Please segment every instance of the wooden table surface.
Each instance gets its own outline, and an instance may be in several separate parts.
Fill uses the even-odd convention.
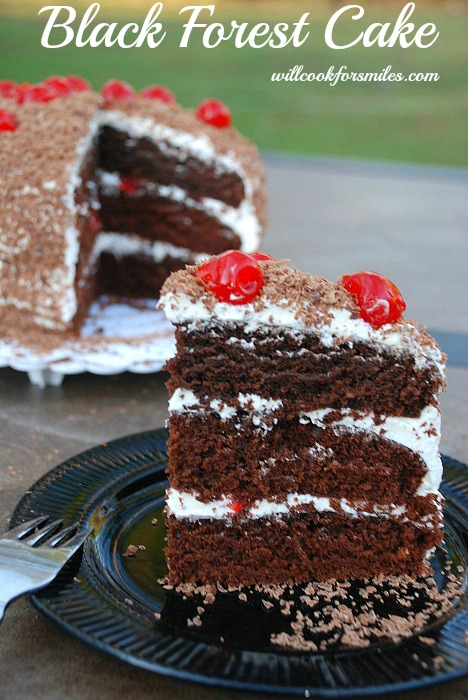
[[[370,268],[381,272],[397,283],[409,305],[407,315],[428,326],[449,355],[448,388],[442,400],[444,440],[441,451],[464,462],[467,458],[466,408],[468,401],[468,336],[466,264],[467,257],[468,171],[272,157],[266,159],[269,176],[270,222],[264,248],[276,258],[289,258],[296,267],[334,279],[344,273]],[[103,377],[88,374],[66,377],[62,386],[42,390],[29,384],[26,374],[3,368],[0,373],[0,531],[4,530],[12,510],[29,486],[51,468],[74,454],[103,441],[163,425],[167,414],[167,400],[164,374]],[[135,668],[84,645],[38,613],[25,598],[11,605],[0,628],[0,700],[104,699],[137,698],[209,699],[254,698],[256,694],[214,689],[162,677]],[[459,679],[419,691],[397,694],[400,699],[455,700],[468,697],[467,679]]]

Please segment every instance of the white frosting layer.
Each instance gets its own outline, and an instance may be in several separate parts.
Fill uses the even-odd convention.
[[[159,241],[153,242],[134,234],[125,234],[109,232],[102,232],[97,236],[92,255],[92,260],[97,260],[100,255],[105,252],[112,253],[115,257],[119,258],[132,255],[142,255],[151,259],[156,262],[160,262],[169,256],[187,262],[196,262],[209,257],[208,254],[195,254],[187,248],[179,247],[169,243]]]
[[[247,394],[239,393],[237,398],[239,406],[229,405],[218,399],[214,399],[207,403],[203,406],[198,397],[190,390],[177,388],[172,395],[169,401],[169,413],[204,413],[210,411],[216,412],[223,421],[237,417],[239,407],[249,412],[254,425],[264,430],[268,430],[278,421],[274,417],[274,412],[280,408],[283,404],[282,400],[266,399],[254,394]]]
[[[217,301],[212,309],[208,309],[201,299],[196,300],[184,294],[169,292],[162,297],[160,305],[169,320],[175,324],[188,324],[190,329],[197,330],[216,319],[216,322],[242,324],[246,333],[254,333],[260,329],[275,329],[280,333],[302,334],[306,333],[317,335],[326,348],[345,343],[352,347],[357,342],[364,342],[396,354],[408,353],[414,356],[417,368],[421,368],[429,363],[434,364],[442,376],[444,376],[444,365],[441,352],[435,345],[422,347],[415,336],[405,332],[400,325],[388,324],[376,329],[361,318],[354,318],[347,309],[330,309],[331,317],[323,315],[323,320],[314,325],[307,326],[302,319],[299,309],[287,299],[278,303],[272,303],[266,298],[263,309],[256,309],[252,303],[237,305]]]
[[[216,219],[224,226],[231,229],[240,238],[242,250],[249,253],[256,251],[260,243],[261,229],[252,201],[246,197],[238,208],[233,207],[213,198],[205,197],[200,201],[194,199],[183,189],[174,185],[161,185],[147,181],[142,185],[142,190],[174,201],[183,203],[188,207],[201,211]],[[121,180],[118,174],[103,171],[99,171],[98,176],[103,193],[109,196],[117,196],[120,192],[119,188]]]
[[[332,505],[330,498],[313,496],[309,494],[300,494],[296,492],[289,494],[284,502],[270,501],[265,499],[257,500],[252,507],[242,511],[243,517],[256,519],[264,517],[287,515],[293,510],[304,506],[317,512],[340,512],[355,517],[400,517],[404,521],[409,521],[405,516],[406,506],[384,505],[374,505],[371,511],[367,503],[342,499]],[[169,510],[175,517],[194,520],[203,519],[216,519],[231,518],[235,513],[232,501],[226,497],[206,503],[198,499],[196,494],[180,492],[175,489],[169,488],[166,495],[166,503]],[[425,516],[418,524],[429,526],[433,516]]]
[[[60,279],[56,280],[57,293],[61,306],[61,319],[66,325],[72,320],[77,310],[77,299],[74,287],[76,272],[76,267],[79,255],[79,232],[74,226],[70,226],[64,233],[65,241],[65,272],[59,272]],[[62,199],[64,205],[75,217],[78,212],[78,207],[75,201],[75,192],[81,184],[80,172],[85,158],[95,140],[99,126],[99,120],[97,116],[92,121],[87,135],[77,143],[75,164],[68,171],[68,179],[66,192]],[[53,328],[59,325],[49,321],[37,319],[42,325]],[[54,283],[54,271],[48,280],[49,286]],[[44,187],[49,190],[54,183],[44,182]],[[40,315],[40,309],[37,310]]]

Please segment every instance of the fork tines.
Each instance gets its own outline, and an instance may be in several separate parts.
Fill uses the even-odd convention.
[[[71,550],[76,549],[82,544],[93,528],[88,527],[78,533],[77,531],[80,524],[76,523],[61,530],[64,520],[58,519],[46,525],[50,516],[40,516],[24,523],[12,529],[3,535],[1,539],[14,540],[18,540],[23,543],[32,546],[39,544],[55,547],[60,546]]]

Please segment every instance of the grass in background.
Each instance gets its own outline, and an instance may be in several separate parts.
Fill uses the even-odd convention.
[[[429,49],[381,49],[356,47],[345,51],[334,51],[326,46],[323,36],[326,21],[337,4],[311,17],[310,37],[300,49],[235,49],[229,41],[212,51],[201,47],[200,35],[194,35],[188,49],[178,48],[184,20],[169,12],[163,16],[167,37],[158,49],[85,48],[67,47],[56,50],[41,48],[40,39],[47,17],[35,18],[37,8],[19,18],[12,13],[0,17],[0,77],[33,82],[52,74],[74,73],[84,75],[98,88],[110,77],[123,78],[139,88],[152,83],[162,83],[174,90],[180,103],[186,106],[196,106],[205,96],[217,96],[232,108],[235,125],[265,150],[304,154],[367,158],[467,166],[468,132],[466,125],[468,102],[465,69],[468,59],[467,31],[468,14],[457,4],[459,14],[450,14],[433,5],[420,9],[419,4],[413,19],[418,24],[428,21],[435,22],[440,32],[439,40]],[[441,77],[438,83],[340,83],[335,88],[323,83],[272,83],[270,79],[273,72],[285,72],[294,65],[303,65],[307,72],[319,72],[344,64],[350,71],[379,72],[390,64],[395,72],[439,72]],[[223,18],[254,21],[295,21],[312,3],[276,3],[274,14],[267,10],[273,4],[256,2],[241,10],[239,4],[230,12],[223,8]],[[372,12],[365,10],[368,22],[396,19],[404,2]],[[138,2],[125,11],[128,17],[140,23],[152,3]],[[340,35],[351,39],[368,24],[347,21]],[[117,15],[108,10],[99,21],[123,20],[121,5]]]

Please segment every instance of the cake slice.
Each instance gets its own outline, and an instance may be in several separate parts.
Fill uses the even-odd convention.
[[[437,490],[441,479],[439,393],[444,386],[444,358],[432,337],[401,315],[406,305],[395,285],[376,273],[356,273],[334,283],[280,264],[263,255],[247,255],[237,251],[220,254],[204,264],[173,273],[162,288],[161,307],[176,326],[177,354],[169,363],[169,453],[167,507],[168,540],[167,553],[170,581],[245,585],[294,582],[332,578],[364,578],[376,574],[423,573],[434,548],[441,540],[441,497]]]

